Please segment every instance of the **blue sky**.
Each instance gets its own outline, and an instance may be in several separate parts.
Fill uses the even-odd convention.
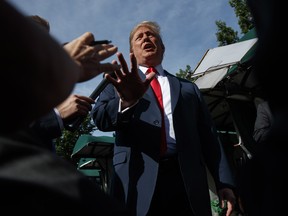
[[[181,69],[186,69],[186,65],[190,65],[193,70],[207,50],[218,46],[215,34],[217,30],[215,23],[216,20],[221,20],[240,33],[235,14],[233,9],[229,4],[229,0],[137,0],[139,1],[131,0],[7,0],[26,15],[40,15],[49,21],[51,30],[50,32],[53,37],[61,43],[69,41],[88,31],[92,32],[96,40],[106,39],[111,40],[114,45],[118,46],[118,51],[122,52],[129,65],[129,44],[128,40],[130,31],[138,22],[145,20],[152,20],[157,22],[161,25],[162,36],[165,46],[165,54],[163,64],[163,68],[175,75]],[[89,81],[76,85],[74,91],[76,93],[89,96],[101,80],[100,76]],[[117,57],[114,56],[102,62],[110,62]]]

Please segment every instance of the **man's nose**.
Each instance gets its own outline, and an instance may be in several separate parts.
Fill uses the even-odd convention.
[[[149,40],[149,36],[146,34],[143,35],[143,40],[145,41]]]

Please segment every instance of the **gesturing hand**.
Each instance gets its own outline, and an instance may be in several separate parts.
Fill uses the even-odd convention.
[[[131,71],[130,73],[126,62],[124,58],[122,53],[117,53],[117,56],[122,68],[121,70],[115,70],[116,78],[114,78],[110,75],[109,74],[105,74],[106,79],[113,84],[117,91],[122,103],[121,105],[123,109],[124,108],[130,106],[135,103],[142,97],[148,88],[150,83],[156,74],[153,72],[149,74],[147,74],[145,80],[143,81],[139,75],[138,72],[137,62],[135,57],[133,53],[130,53]],[[117,64],[116,60],[115,62],[114,60],[113,64]]]
[[[117,52],[118,48],[111,44],[101,44],[93,46],[90,45],[93,40],[94,42],[94,37],[92,33],[87,32],[68,43],[64,45],[64,48],[80,67],[81,71],[78,82],[83,82],[93,78],[103,72],[113,71],[120,68],[120,66],[114,64],[108,63],[101,63],[103,60],[108,58]]]

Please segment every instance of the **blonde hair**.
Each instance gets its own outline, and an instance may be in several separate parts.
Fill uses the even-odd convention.
[[[130,51],[132,51],[132,40],[136,31],[141,27],[146,27],[150,29],[160,40],[163,47],[165,50],[165,47],[163,43],[160,31],[160,27],[158,23],[154,21],[142,21],[133,28],[130,33],[129,40],[130,47]]]

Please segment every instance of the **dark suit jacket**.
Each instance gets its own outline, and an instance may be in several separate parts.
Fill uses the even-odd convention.
[[[254,127],[254,131],[253,136],[256,143],[261,143],[266,141],[273,122],[272,114],[268,103],[267,101],[260,103],[257,108],[257,114],[255,123]]]
[[[44,213],[54,214],[58,211],[71,215],[82,214],[110,216],[119,215],[125,215],[122,207],[109,197],[92,181],[76,170],[76,167],[47,150],[40,147],[36,146],[1,135],[0,138],[0,192],[3,199],[1,201],[1,210],[5,211],[9,214],[17,213],[33,215],[40,215]]]
[[[36,145],[52,151],[55,151],[55,147],[53,141],[53,139],[60,137],[62,133],[61,129],[58,122],[57,115],[53,109],[49,113],[33,122],[30,126],[24,129],[22,129],[18,131],[12,135],[14,139],[28,143],[31,145]]]
[[[58,122],[57,115],[54,110],[52,110],[44,116],[35,121],[31,126],[34,130],[42,136],[47,139],[53,139],[61,136],[62,132]]]
[[[119,98],[112,85],[108,85],[106,89],[100,94],[99,98],[91,112],[93,118],[98,128],[103,131],[116,131],[114,154],[113,162],[116,175],[115,174],[113,189],[114,195],[131,209],[137,208],[137,215],[145,215],[148,210],[153,194],[157,177],[159,156],[160,130],[161,114],[150,87],[148,90],[135,106],[123,114],[118,112],[119,102]],[[195,84],[183,79],[178,78],[166,72],[170,85],[173,120],[177,144],[178,158],[184,181],[191,204],[196,215],[203,216],[211,216],[211,209],[207,179],[206,164],[214,178],[216,186],[218,189],[224,186],[231,186],[234,184],[227,161],[220,143],[217,139],[216,132],[211,120],[209,112],[199,90]],[[140,71],[140,76],[145,76]]]

